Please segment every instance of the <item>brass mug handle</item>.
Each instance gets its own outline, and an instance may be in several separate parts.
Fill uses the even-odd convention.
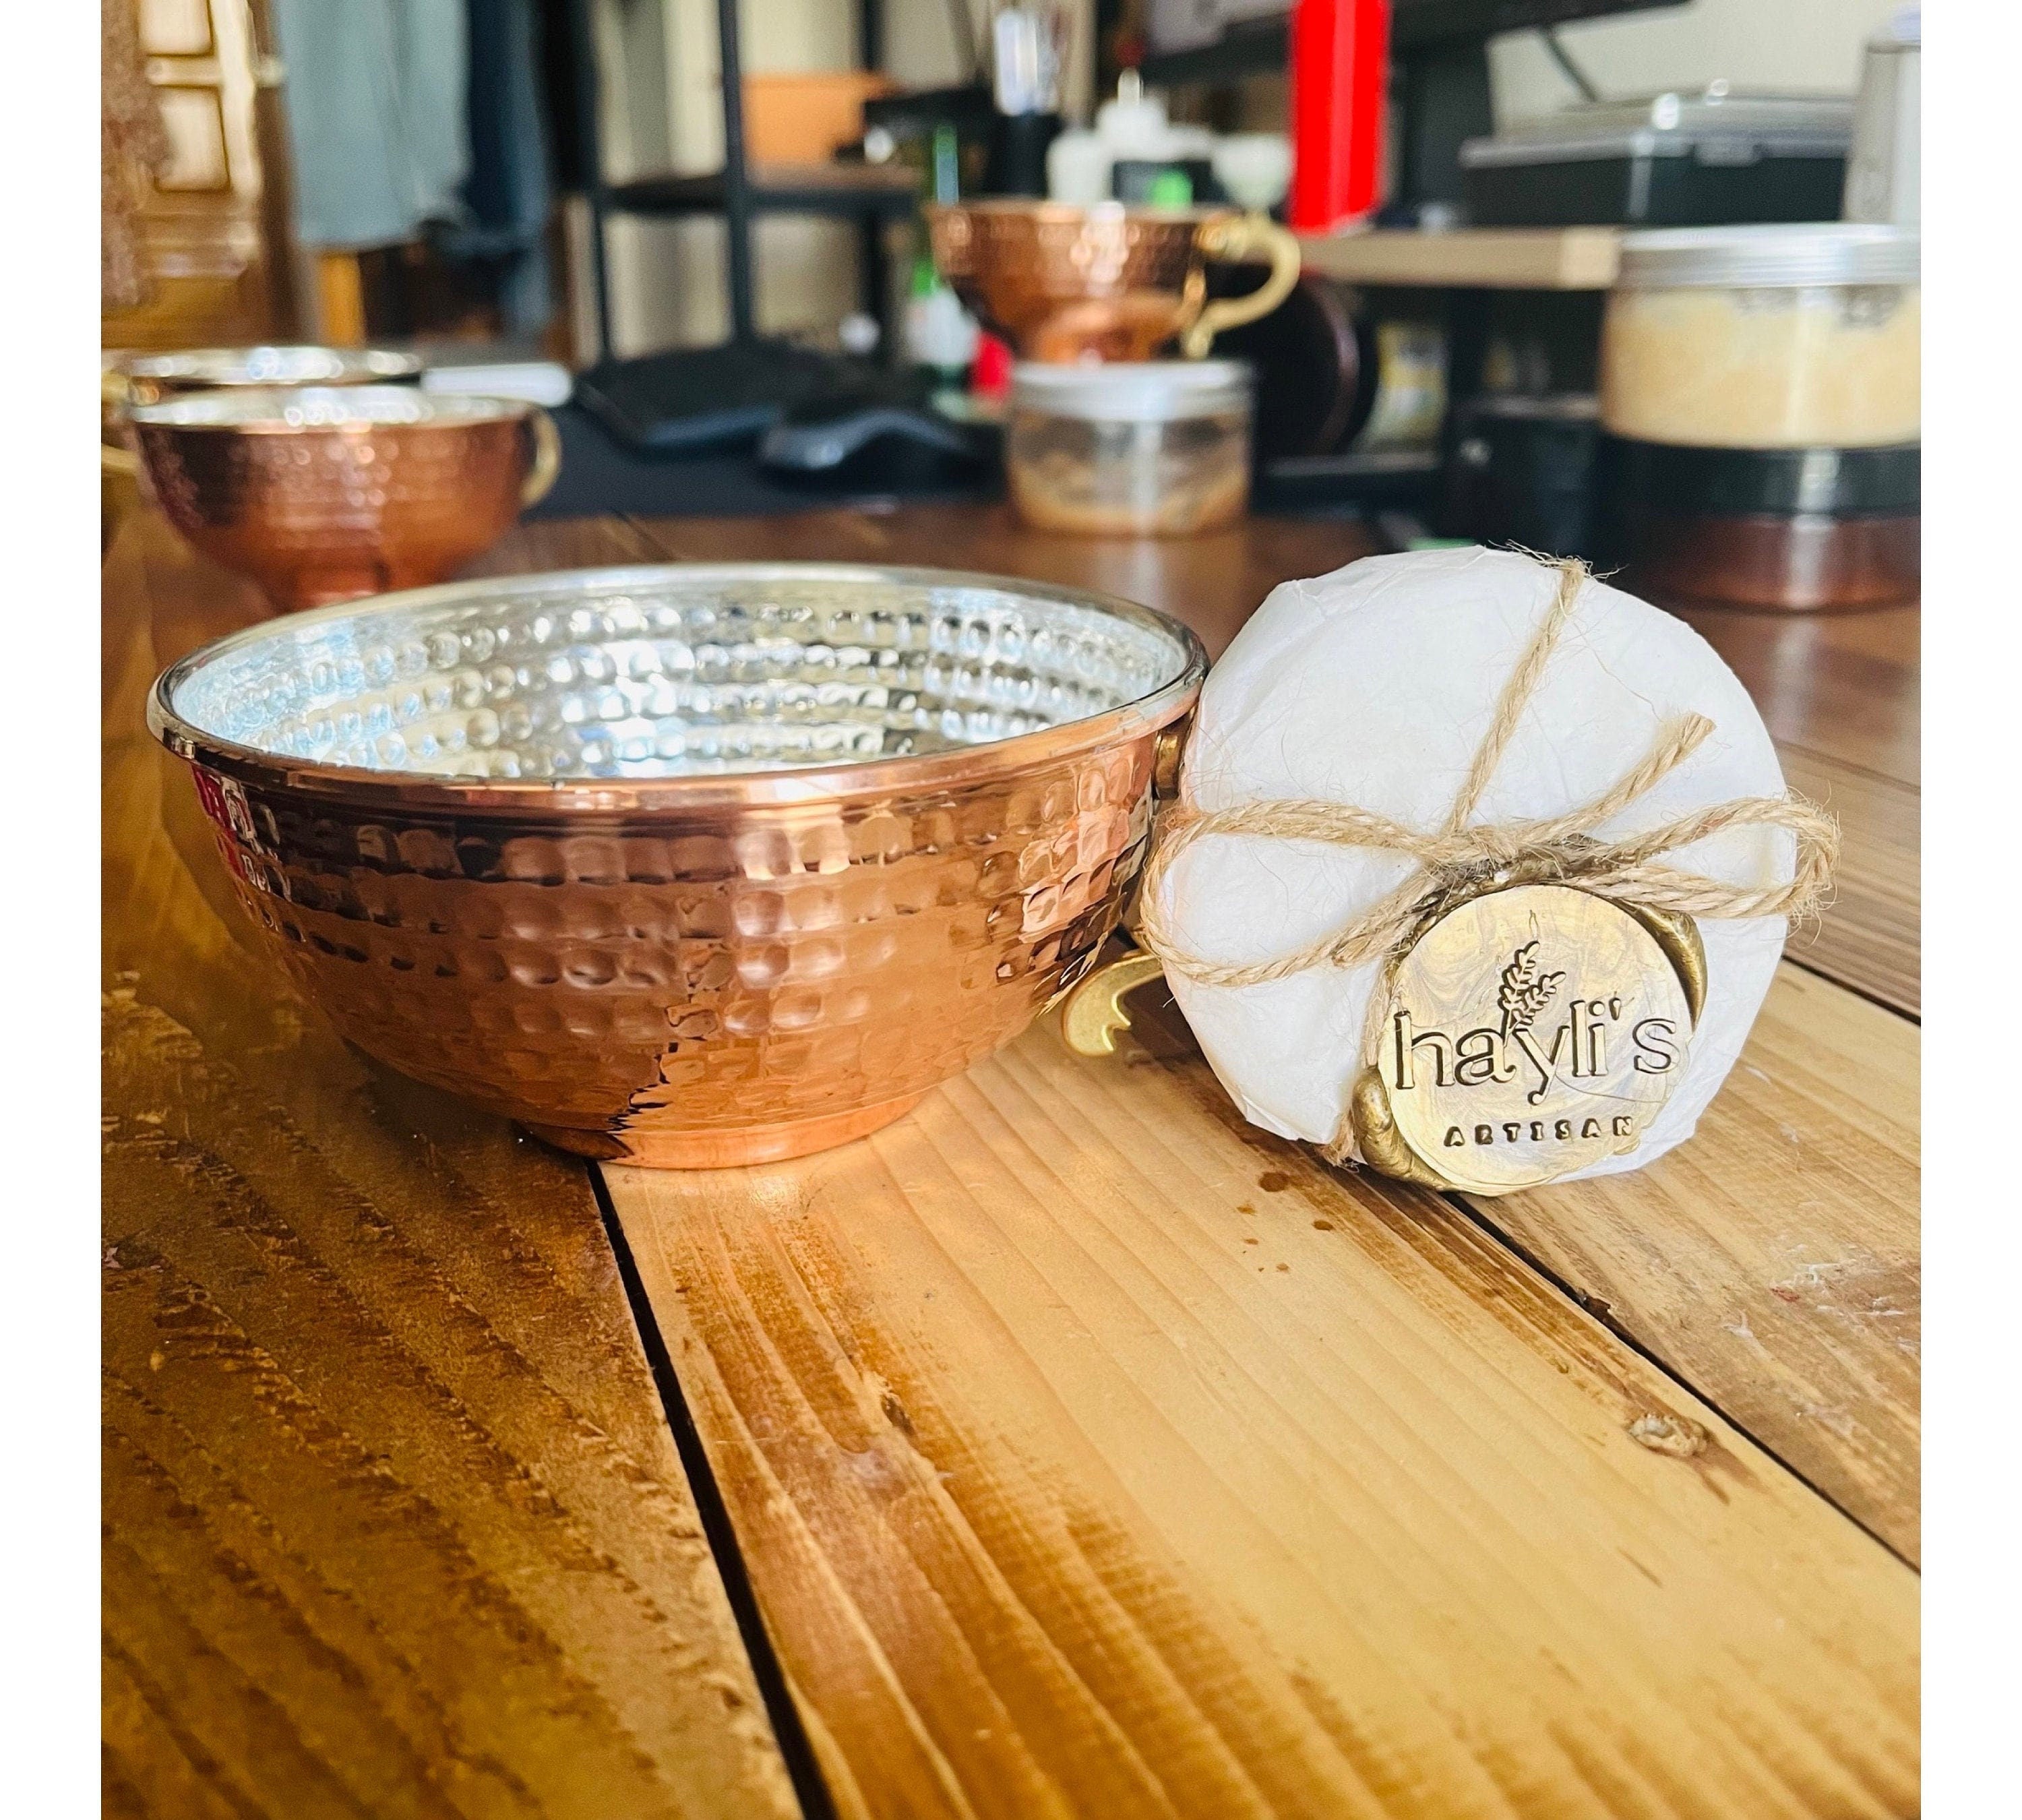
[[[150,401],[127,374],[115,367],[101,368],[101,428],[118,436],[118,442],[100,441],[101,477],[107,479],[132,479],[141,502],[151,506],[158,504],[138,451],[137,434],[130,414],[134,404]]]
[[[116,441],[100,441],[101,477],[108,479],[129,479],[134,482],[141,501],[152,506],[158,503],[139,451],[137,433],[130,412],[137,399],[132,381],[118,369],[101,369],[101,429],[118,437]]]
[[[1217,334],[1256,320],[1273,311],[1289,294],[1300,276],[1302,257],[1297,238],[1259,211],[1241,216],[1219,216],[1202,224],[1195,234],[1195,247],[1203,259],[1232,262],[1268,258],[1272,270],[1263,285],[1243,296],[1210,302],[1188,323],[1181,338],[1181,352],[1186,359],[1205,357]]]
[[[535,437],[534,461],[520,491],[520,509],[528,509],[544,498],[552,489],[559,476],[562,459],[560,440],[557,427],[547,410],[534,405],[530,421]]]

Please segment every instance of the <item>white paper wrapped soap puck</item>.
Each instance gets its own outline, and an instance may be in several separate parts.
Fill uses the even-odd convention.
[[[1691,919],[1695,983],[1677,941],[1572,881],[1561,890],[1501,889],[1473,897],[1400,962],[1316,965],[1257,984],[1214,983],[1167,963],[1167,979],[1209,1062],[1247,1119],[1281,1135],[1330,1145],[1384,1169],[1491,1191],[1643,1166],[1689,1135],[1739,1053],[1780,958],[1787,923],[1780,915]],[[1516,670],[1560,599],[1561,571],[1520,554],[1472,549],[1379,557],[1274,590],[1209,674],[1187,748],[1182,799],[1200,813],[1290,802],[1350,805],[1429,837],[1444,831]],[[1591,579],[1583,583],[1469,814],[1469,825],[1505,825],[1564,815],[1607,797],[1673,726],[1695,714],[1713,725],[1689,756],[1588,832],[1605,842],[1651,832],[1712,806],[1786,794],[1773,744],[1748,693],[1714,650],[1681,620]],[[1247,833],[1212,833],[1176,853],[1159,886],[1159,922],[1182,949],[1228,970],[1271,961],[1307,947],[1367,912],[1420,874],[1416,859],[1379,846]],[[1662,854],[1662,864],[1727,886],[1769,888],[1790,880],[1798,843],[1784,827],[1743,822]],[[1374,1156],[1350,1116],[1400,987],[1416,1032],[1436,1029],[1448,1048],[1442,1088],[1438,1043],[1418,1047],[1409,1088],[1386,1088],[1389,1120],[1364,1119],[1378,1147],[1404,1146]],[[1528,996],[1555,978],[1519,1030],[1500,999],[1507,973],[1535,938]],[[1518,1036],[1538,1049],[1552,1073],[1537,1100],[1538,1073]]]

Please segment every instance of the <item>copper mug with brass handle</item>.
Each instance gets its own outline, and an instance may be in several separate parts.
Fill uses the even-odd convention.
[[[212,558],[253,576],[277,605],[287,611],[440,581],[497,541],[553,487],[561,463],[559,433],[547,412],[525,400],[432,393],[403,386],[196,392],[131,408],[126,415],[148,495],[181,533]]]
[[[108,537],[112,524],[136,498],[152,503],[128,418],[131,408],[200,390],[418,385],[425,365],[422,357],[414,352],[381,348],[334,348],[315,345],[263,345],[155,351],[108,351],[101,367],[101,504]]]
[[[1219,332],[1267,315],[1288,294],[1299,276],[1301,254],[1294,236],[1266,217],[1215,208],[1151,209],[1106,202],[1087,206],[1014,199],[929,206],[925,211],[936,265],[965,303],[1024,357],[1050,362],[1143,360],[1175,340],[1185,358],[1203,358]],[[1271,270],[1262,286],[1241,297],[1208,301],[1206,267],[1210,263],[1268,263]]]

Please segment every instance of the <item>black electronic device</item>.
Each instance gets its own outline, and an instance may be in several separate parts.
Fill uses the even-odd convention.
[[[762,468],[774,474],[808,483],[863,490],[911,491],[971,484],[1001,458],[1002,431],[996,424],[954,417],[935,407],[930,378],[922,372],[863,368],[811,394],[785,411],[760,440],[757,458]]]
[[[1465,193],[1459,156],[1464,142],[1493,133],[1494,125],[1487,46],[1491,36],[1679,3],[1682,0],[1395,0],[1392,24],[1392,95],[1397,111],[1398,185],[1384,218],[1417,225],[1430,206],[1465,220]]]
[[[1399,176],[1382,220],[1415,226],[1429,209],[1461,219],[1465,205],[1459,155],[1462,144],[1494,130],[1486,44],[1498,35],[1684,3],[1683,0],[1392,0],[1391,28],[1392,93]],[[1288,65],[1290,2],[1275,9],[1247,0],[1153,0],[1142,77],[1152,87],[1224,82],[1253,74],[1283,72]]]
[[[1600,437],[1597,401],[1593,394],[1489,395],[1468,401],[1457,408],[1447,470],[1441,531],[1491,545],[1516,545],[1554,557],[1594,557],[1597,451]]]
[[[566,11],[577,144],[573,161],[589,206],[592,298],[599,333],[600,363],[578,382],[578,395],[601,419],[636,447],[659,452],[702,449],[757,437],[783,411],[824,383],[834,359],[760,336],[756,327],[752,239],[754,217],[766,209],[842,215],[856,220],[862,232],[862,264],[868,301],[875,309],[887,293],[880,223],[913,214],[918,191],[905,172],[867,167],[786,185],[755,180],[745,155],[739,0],[715,0],[724,158],[720,171],[703,177],[662,177],[614,185],[604,174],[601,141],[600,86],[592,0],[568,0]],[[672,217],[699,212],[720,214],[725,224],[728,341],[715,347],[677,350],[641,360],[614,360],[604,225],[611,214]],[[863,0],[858,12],[865,60],[874,65],[882,35],[878,0]]]
[[[841,359],[771,339],[757,338],[599,364],[577,377],[575,397],[617,436],[637,450],[660,454],[696,453],[754,441],[794,405],[837,386],[850,367]]]
[[[1845,97],[1736,93],[1722,81],[1698,93],[1670,92],[1635,101],[1583,103],[1465,144],[1460,152],[1469,219],[1476,225],[1524,227],[1598,225],[1652,227],[1827,221],[1838,217],[1853,119],[1852,102]]]

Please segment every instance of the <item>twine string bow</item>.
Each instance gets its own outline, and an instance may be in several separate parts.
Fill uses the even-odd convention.
[[[1470,820],[1571,616],[1589,572],[1583,561],[1553,562],[1560,578],[1550,608],[1502,689],[1494,718],[1442,828],[1429,835],[1352,805],[1312,800],[1265,801],[1211,812],[1198,809],[1185,795],[1162,817],[1141,887],[1140,937],[1171,973],[1199,984],[1239,988],[1279,980],[1324,965],[1348,969],[1381,959],[1390,977],[1431,908],[1520,870],[1527,880],[1568,883],[1617,901],[1709,919],[1799,918],[1816,909],[1828,886],[1840,838],[1833,818],[1798,795],[1729,799],[1681,816],[1637,835],[1600,840],[1593,832],[1681,766],[1715,729],[1706,717],[1688,713],[1660,729],[1646,756],[1606,791],[1558,817],[1479,825]],[[1418,862],[1402,883],[1342,925],[1288,954],[1255,963],[1220,963],[1191,948],[1174,931],[1165,912],[1166,879],[1181,855],[1199,840],[1232,834],[1305,841],[1398,853]],[[1780,827],[1796,837],[1793,875],[1783,883],[1746,887],[1656,862],[1661,855],[1734,828]]]

